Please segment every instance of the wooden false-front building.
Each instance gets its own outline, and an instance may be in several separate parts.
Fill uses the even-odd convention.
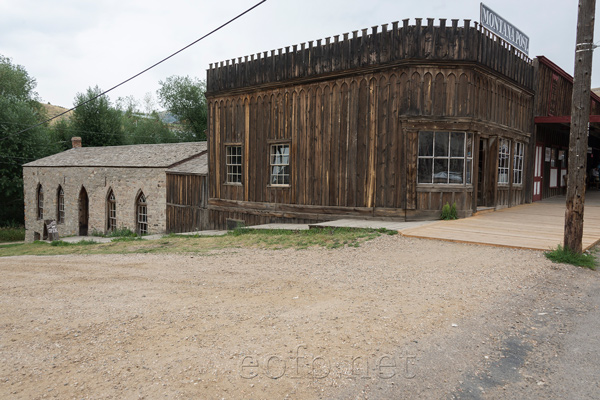
[[[570,127],[573,84],[573,77],[545,57],[539,56],[534,60],[536,93],[535,100],[534,119],[535,125],[533,138],[530,149],[529,166],[532,192],[531,197],[532,201],[537,201],[565,193],[567,182]],[[591,98],[587,161],[587,165],[590,188],[598,189],[598,185],[590,180],[593,176],[591,169],[600,166],[600,97],[594,93],[590,93]]]
[[[455,203],[460,216],[468,216],[482,207],[509,207],[526,202],[527,160],[533,128],[534,70],[532,60],[476,23],[440,20],[437,26],[431,18],[424,24],[418,18],[415,25],[394,23],[339,36],[211,65],[207,73],[209,160],[210,175],[208,209],[212,228],[224,227],[229,219],[242,221],[248,225],[273,222],[311,222],[341,218],[380,218],[404,220],[437,218],[443,205]]]

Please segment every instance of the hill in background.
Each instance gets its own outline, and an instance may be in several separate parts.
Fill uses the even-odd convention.
[[[68,110],[68,109],[63,107],[49,104],[42,104],[48,116],[48,118],[51,118],[56,116]],[[70,112],[55,119],[50,122],[51,126],[52,125],[63,119],[69,119],[73,112],[74,111],[70,111]]]

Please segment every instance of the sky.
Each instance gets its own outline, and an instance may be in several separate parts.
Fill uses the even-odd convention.
[[[37,82],[37,91],[41,101],[69,108],[73,106],[75,96],[96,85],[105,91],[196,40],[261,0],[230,0],[226,1],[190,0],[53,0],[0,0],[0,54],[10,58],[14,64],[22,65]],[[167,77],[177,75],[205,79],[209,64],[349,32],[409,18],[412,25],[416,18],[455,18],[479,21],[480,2],[472,0],[369,0],[269,0],[231,24],[160,65],[108,94],[113,104],[120,97],[134,96],[144,111],[147,97],[156,104],[156,91]],[[573,72],[578,0],[486,0],[485,4],[530,37],[530,58],[543,54],[572,76]],[[600,87],[600,47],[595,52],[592,76],[592,88]],[[595,42],[600,45],[600,21],[595,26]]]

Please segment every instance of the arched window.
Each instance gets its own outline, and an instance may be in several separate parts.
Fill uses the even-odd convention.
[[[65,219],[65,215],[64,196],[64,192],[61,186],[59,185],[57,192],[57,223],[60,224],[64,223]]]
[[[111,188],[107,197],[107,232],[111,232],[115,230],[117,226],[116,215],[116,202],[113,190]]]
[[[44,215],[43,211],[44,199],[43,188],[41,184],[38,185],[37,194],[37,219],[43,219]]]
[[[142,191],[137,198],[136,203],[137,234],[142,235],[149,233],[148,232],[147,205],[146,198]]]

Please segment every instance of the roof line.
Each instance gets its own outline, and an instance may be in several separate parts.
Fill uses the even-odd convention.
[[[186,162],[197,157],[199,157],[208,152],[208,148],[207,150],[204,150],[199,153],[193,155],[185,159],[179,161],[175,163],[168,166],[167,168],[172,168],[176,166]]]
[[[572,84],[573,84],[573,77],[556,64],[544,56],[537,56],[537,58],[540,62],[548,67],[556,73],[560,75]],[[594,93],[590,87],[590,94],[592,98],[600,104],[600,96]]]
[[[56,164],[48,165],[31,165],[23,164],[22,167],[33,168],[93,168],[119,168],[152,169],[167,169],[171,166],[136,166],[114,165],[54,165]]]

